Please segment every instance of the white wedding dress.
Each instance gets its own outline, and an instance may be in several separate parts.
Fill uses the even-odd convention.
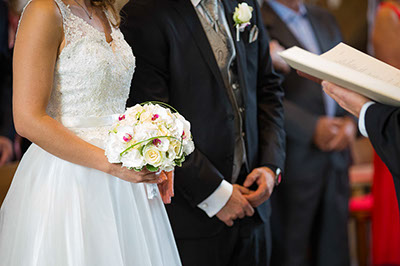
[[[173,266],[181,264],[168,218],[160,196],[149,199],[145,184],[132,184],[97,170],[71,163],[54,156],[33,143],[22,159],[0,212],[0,265],[9,266],[146,266]],[[71,12],[70,8],[60,0],[55,0],[62,14],[66,45],[57,60],[54,77],[54,85],[47,111],[50,116],[59,121],[83,139],[102,148],[114,115],[123,113],[130,88],[131,80],[134,70],[134,57],[120,30],[112,27],[112,44],[107,43],[105,35]]]

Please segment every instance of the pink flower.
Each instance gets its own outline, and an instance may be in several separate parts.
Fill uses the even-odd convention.
[[[153,141],[153,145],[158,146],[161,144],[161,140],[157,138],[158,139],[153,139],[152,143]]]
[[[160,115],[157,114],[153,115],[152,120],[153,121],[154,121],[160,117],[158,116]]]
[[[132,140],[132,135],[131,135],[127,133],[123,136],[123,140],[126,142],[128,142]]]
[[[124,120],[125,119],[125,115],[120,115],[119,117],[119,121]]]

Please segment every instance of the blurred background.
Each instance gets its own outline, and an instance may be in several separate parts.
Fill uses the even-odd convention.
[[[357,138],[351,146],[352,163],[349,172],[349,179],[351,190],[351,196],[349,202],[349,219],[348,223],[351,260],[351,265],[400,265],[400,227],[398,209],[396,200],[393,200],[394,190],[390,175],[385,167],[376,156],[367,138]],[[0,62],[1,116],[0,123],[1,132],[0,153],[1,157],[0,176],[0,203],[3,201],[19,161],[24,151],[30,143],[16,135],[12,127],[11,102],[11,77],[12,49],[19,17],[26,1],[11,0],[7,2],[0,0],[2,9],[0,16]],[[328,9],[336,18],[343,34],[344,42],[364,52],[374,54],[372,39],[372,31],[377,10],[380,1],[372,0],[308,0],[304,2]],[[391,208],[387,208],[387,202],[391,202]],[[381,180],[385,180],[384,185]]]

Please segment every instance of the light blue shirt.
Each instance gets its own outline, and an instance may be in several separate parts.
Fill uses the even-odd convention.
[[[318,42],[311,24],[307,16],[307,10],[303,4],[300,4],[299,12],[294,11],[286,6],[275,0],[267,0],[271,7],[275,12],[288,27],[292,33],[304,48],[311,52],[315,54],[321,54],[321,50],[319,46]],[[324,97],[325,110],[327,116],[334,116],[336,111],[336,104],[334,100],[329,96],[326,93],[322,92]]]

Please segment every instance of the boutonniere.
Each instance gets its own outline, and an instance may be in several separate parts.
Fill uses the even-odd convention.
[[[238,43],[240,40],[240,32],[243,32],[245,28],[251,24],[250,21],[252,17],[252,15],[253,7],[247,5],[249,4],[246,3],[240,3],[235,9],[235,11],[233,15],[233,19],[235,23],[236,31],[236,38]]]

